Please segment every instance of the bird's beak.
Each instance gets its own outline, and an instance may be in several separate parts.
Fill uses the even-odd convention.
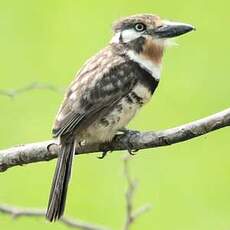
[[[154,29],[154,34],[159,38],[169,38],[176,37],[189,32],[193,30],[195,30],[194,26],[193,26],[189,24],[181,23],[177,22],[163,21],[162,25]]]

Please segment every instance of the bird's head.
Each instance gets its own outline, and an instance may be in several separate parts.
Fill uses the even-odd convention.
[[[150,14],[139,14],[120,19],[120,20],[114,23],[113,27],[114,35],[111,41],[111,43],[123,44],[126,48],[127,52],[130,51],[137,53],[142,53],[148,56],[156,62],[160,62],[162,57],[164,48],[167,44],[170,38],[176,37],[191,31],[195,29],[193,26],[188,24],[163,20],[158,16]]]

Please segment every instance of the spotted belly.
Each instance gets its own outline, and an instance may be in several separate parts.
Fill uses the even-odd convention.
[[[150,90],[143,85],[139,83],[134,88],[127,96],[123,98],[116,104],[112,110],[103,117],[97,120],[91,125],[83,132],[81,137],[87,144],[92,143],[108,142],[114,137],[118,130],[127,126],[130,121],[135,115],[140,108],[150,100],[152,94]]]

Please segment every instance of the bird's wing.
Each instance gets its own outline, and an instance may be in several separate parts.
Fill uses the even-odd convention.
[[[54,137],[67,135],[77,131],[79,127],[90,125],[93,121],[111,108],[112,105],[128,94],[135,84],[136,84],[137,80],[133,71],[132,66],[125,58],[114,54],[110,48],[106,48],[87,62],[77,76],[70,86],[69,90],[67,92],[63,103],[58,113],[54,126],[53,133]]]

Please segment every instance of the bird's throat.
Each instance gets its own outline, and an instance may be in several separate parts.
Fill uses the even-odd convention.
[[[143,45],[142,50],[139,54],[140,55],[144,57],[144,58],[149,60],[153,62],[153,64],[159,65],[161,64],[164,50],[164,42],[159,40],[160,41],[156,40],[150,39],[145,39],[145,41]]]
[[[159,41],[156,41],[150,38],[149,39],[145,38],[140,41],[136,41],[137,43],[129,47],[132,49],[128,49],[127,54],[129,58],[137,63],[143,68],[150,73],[155,79],[159,80],[160,78],[161,66],[162,58],[164,50],[164,44]]]

